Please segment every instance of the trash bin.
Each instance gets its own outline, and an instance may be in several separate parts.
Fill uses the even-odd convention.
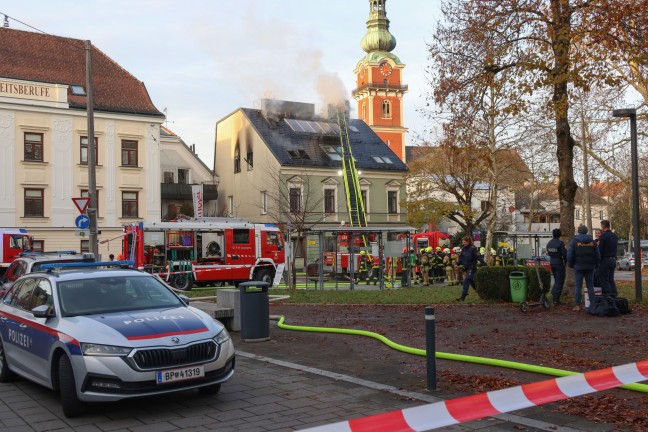
[[[512,271],[509,275],[510,288],[511,292],[512,301],[519,303],[525,302],[527,300],[528,290],[528,279],[526,273],[521,271]]]
[[[239,283],[240,297],[241,338],[245,341],[266,341],[270,339],[269,334],[269,306],[268,289],[270,284],[266,282],[254,281]]]

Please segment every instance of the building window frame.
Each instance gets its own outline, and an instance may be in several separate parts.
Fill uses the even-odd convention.
[[[138,167],[138,150],[139,144],[137,140],[123,139],[121,141],[121,165],[124,167]]]
[[[36,252],[44,252],[45,250],[45,241],[43,240],[32,240],[32,244],[31,251]]]
[[[391,108],[391,102],[387,99],[383,99],[382,104],[382,118],[390,118],[392,117]]]
[[[139,192],[135,191],[122,191],[122,218],[139,218],[138,214],[139,210]]]
[[[178,171],[178,184],[190,184],[190,180],[189,178],[190,174],[190,170],[186,169],[178,168],[177,173]]]
[[[399,189],[387,189],[387,213],[391,215],[399,213]]]
[[[261,214],[265,216],[268,212],[268,196],[267,191],[262,191],[261,194]]]
[[[24,188],[24,217],[37,217],[41,218],[44,217],[44,189],[36,188]]]
[[[241,171],[241,159],[240,146],[241,145],[237,144],[234,151],[234,160],[233,158],[234,165],[234,173],[240,173]]]
[[[229,196],[228,197],[228,206],[227,211],[228,217],[233,217],[234,215],[234,200],[232,195],[231,195]]]
[[[324,198],[323,202],[325,215],[333,215],[337,213],[337,188],[331,187],[324,187]]]
[[[88,165],[88,140],[87,136],[80,136],[80,165]],[[99,165],[98,154],[98,137],[94,137],[95,145],[95,165]]]
[[[43,162],[44,160],[43,152],[44,148],[44,133],[28,132],[24,132],[24,160],[32,162]]]

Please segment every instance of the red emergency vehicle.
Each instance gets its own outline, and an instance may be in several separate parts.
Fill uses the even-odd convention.
[[[237,219],[222,218],[218,221],[142,222],[124,227],[123,252],[124,259],[134,261],[136,267],[154,273],[159,273],[174,287],[183,290],[190,290],[194,283],[200,286],[216,285],[254,280],[272,283],[278,266],[285,264],[285,250],[282,236],[278,226],[270,224],[256,224]]]
[[[436,250],[436,247],[441,247],[441,249],[450,248],[451,250],[453,246],[452,244],[451,235],[447,233],[443,232],[435,231],[426,232],[418,233],[413,236],[413,245],[415,249],[415,253],[419,253],[422,248],[431,247]]]
[[[9,266],[19,255],[19,254],[27,251],[31,251],[32,247],[32,239],[25,228],[14,228],[10,229],[4,228],[0,228],[0,237],[1,241],[0,246],[0,276],[4,273]]]

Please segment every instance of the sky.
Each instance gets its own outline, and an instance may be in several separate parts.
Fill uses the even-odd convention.
[[[321,104],[334,92],[350,95],[355,85],[353,70],[365,54],[360,47],[369,12],[369,0],[209,0],[24,0],[0,4],[0,13],[8,15],[10,28],[34,31],[16,20],[49,34],[88,40],[146,85],[154,105],[168,116],[166,126],[182,138],[188,145],[195,144],[197,155],[212,169],[216,122],[241,107],[260,108],[259,99],[269,98]],[[385,3],[391,31],[398,43],[393,53],[406,65],[402,78],[410,88],[404,99],[404,126],[409,128],[407,145],[416,144],[416,137],[423,133],[427,119],[418,111],[425,108],[428,88],[425,68],[428,62],[427,44],[431,41],[434,27],[440,16],[438,0],[389,0]]]

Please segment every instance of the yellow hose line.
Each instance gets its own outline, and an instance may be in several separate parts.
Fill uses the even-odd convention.
[[[560,377],[580,374],[576,372],[546,367],[511,361],[466,355],[440,352],[436,352],[435,357],[441,359],[473,363],[506,368]],[[319,327],[300,326],[285,324],[285,316],[280,316],[277,327],[288,330],[327,333],[346,334],[364,336],[376,339],[382,342],[391,348],[406,353],[425,357],[427,352],[423,349],[409,347],[396,343],[377,333],[368,331],[341,328]],[[648,393],[648,385],[635,383],[621,386],[622,388],[639,392]]]

